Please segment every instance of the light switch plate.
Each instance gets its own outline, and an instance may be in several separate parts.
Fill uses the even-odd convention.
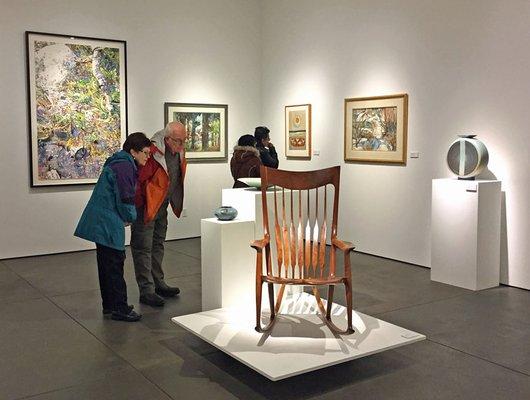
[[[319,156],[320,154],[320,150],[314,150],[313,153],[314,156]]]
[[[411,151],[410,154],[410,158],[419,158],[420,154],[420,152],[416,151]]]

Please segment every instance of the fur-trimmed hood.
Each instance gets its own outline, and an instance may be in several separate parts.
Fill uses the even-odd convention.
[[[234,148],[234,156],[235,158],[237,152],[241,154],[238,154],[238,158],[252,157],[253,156],[259,157],[259,153],[260,154],[258,149],[252,146],[239,146],[237,144]]]
[[[246,185],[236,180],[239,178],[254,177],[260,177],[260,168],[261,162],[259,154],[259,150],[251,146],[234,146],[234,153],[230,163],[231,171],[234,181],[234,187],[245,187]]]

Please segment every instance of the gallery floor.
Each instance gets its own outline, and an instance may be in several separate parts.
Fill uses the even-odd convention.
[[[362,312],[426,335],[428,340],[278,382],[270,381],[172,323],[170,317],[201,311],[200,239],[167,242],[166,270],[168,282],[179,286],[183,292],[180,298],[168,301],[163,309],[157,310],[139,305],[130,255],[125,262],[130,301],[145,316],[140,323],[128,324],[102,319],[94,251],[0,261],[0,399],[194,399],[352,399],[356,398],[373,399],[530,399],[530,292],[505,286],[476,293],[430,281],[428,269],[360,254],[354,254],[354,308]]]

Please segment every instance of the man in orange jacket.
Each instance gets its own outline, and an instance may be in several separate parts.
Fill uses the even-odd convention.
[[[139,169],[138,182],[135,200],[138,218],[131,226],[131,247],[136,277],[140,293],[140,302],[155,307],[164,306],[164,297],[173,297],[180,293],[179,288],[168,286],[164,280],[162,265],[164,254],[164,242],[166,237],[168,220],[168,205],[170,205],[175,215],[179,218],[183,209],[184,186],[184,180],[186,169],[186,163],[184,146],[187,134],[184,126],[179,122],[170,122],[165,129],[154,134],[150,151],[151,156],[145,165]]]

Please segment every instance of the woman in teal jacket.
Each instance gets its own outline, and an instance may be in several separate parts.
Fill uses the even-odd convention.
[[[136,220],[136,211],[134,200],[136,190],[137,174],[136,164],[145,165],[149,156],[150,141],[142,132],[137,132],[128,136],[121,151],[114,154],[106,160],[101,174],[73,235],[96,243],[98,271],[104,316],[111,315],[111,319],[131,322],[138,321],[141,317],[127,303],[127,292],[126,285],[123,275],[123,269],[125,258],[125,227]]]

